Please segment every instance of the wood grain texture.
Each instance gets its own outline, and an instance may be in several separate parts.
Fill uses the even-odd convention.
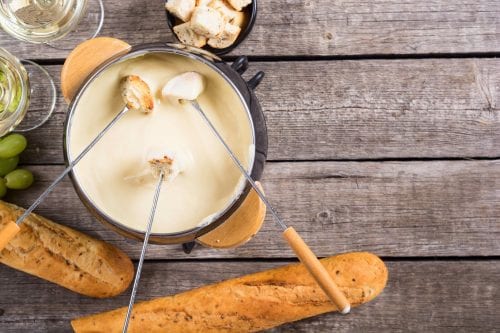
[[[378,0],[374,1],[346,0],[337,1],[325,0],[280,0],[276,1],[259,1],[259,10],[255,27],[246,41],[231,54],[261,55],[266,56],[323,55],[412,54],[500,52],[500,2],[496,0],[463,0],[459,2],[444,0],[423,1],[411,0]],[[166,23],[163,0],[143,1],[139,4],[136,0],[105,0],[106,13],[105,22],[101,35],[121,38],[132,44],[175,40]],[[40,45],[21,43],[1,32],[0,45],[23,57],[48,58],[65,58],[69,51],[59,50]],[[86,34],[82,32],[72,34],[59,43],[59,47],[72,48]]]
[[[317,255],[322,257],[350,251],[372,251],[381,256],[469,256],[499,255],[500,245],[498,241],[500,208],[500,160],[491,161],[403,162],[322,162],[268,163],[262,181],[267,194],[286,223],[294,227]],[[125,239],[95,221],[78,199],[69,181],[65,179],[36,211],[43,216],[108,241],[124,250],[135,259],[139,256],[141,243]],[[281,231],[268,215],[260,232],[244,246],[230,250],[217,250],[198,247],[188,256],[183,253],[180,246],[151,246],[146,257],[152,259],[221,258],[242,258],[295,257],[281,236]],[[36,181],[34,187],[27,191],[10,191],[5,200],[26,207],[40,194],[63,168],[59,166],[39,166],[29,168],[35,172]]]
[[[498,279],[500,268],[498,261],[462,261],[386,262],[389,270],[389,281],[383,293],[372,302],[355,309],[348,315],[328,314],[273,329],[268,332],[435,332],[495,332],[500,325],[498,298],[500,294]],[[55,333],[70,331],[69,320],[75,317],[113,309],[127,304],[130,291],[114,299],[95,300],[79,296],[56,286],[0,265],[0,283],[2,287],[2,296],[0,300],[0,329],[3,333],[44,332],[49,331]],[[283,265],[286,262],[214,262],[146,262],[138,293],[138,299],[143,300],[173,294],[211,283]]]
[[[269,160],[314,160],[395,158],[500,157],[500,59],[441,59],[437,60],[323,61],[297,62],[252,62],[248,74],[262,69],[268,74],[257,90],[266,117],[269,137]],[[46,125],[28,134],[29,146],[23,158],[25,163],[46,164],[62,163],[62,144],[66,105],[60,97],[57,112]],[[58,83],[61,66],[47,66]]]
[[[263,186],[285,220],[295,227],[318,255],[325,256],[347,251],[366,250],[385,256],[409,257],[388,262],[390,281],[384,294],[374,302],[356,310],[349,316],[327,315],[278,328],[268,332],[399,332],[416,331],[439,332],[496,332],[500,326],[499,288],[500,264],[499,260],[413,260],[414,256],[498,256],[500,252],[499,234],[500,200],[500,59],[473,59],[473,55],[497,55],[500,51],[500,0],[458,1],[377,0],[373,1],[341,0],[259,1],[259,13],[253,32],[231,55],[261,56],[265,62],[253,62],[246,77],[258,70],[265,70],[266,77],[257,91],[268,123],[270,161],[264,173]],[[293,253],[281,238],[279,230],[268,217],[261,231],[248,244],[232,250],[218,250],[196,247],[190,255],[184,254],[180,246],[150,246],[139,291],[139,300],[171,294],[221,280],[274,267],[293,257]],[[81,297],[59,287],[0,265],[0,332],[68,332],[70,318],[124,306],[128,301],[128,294],[113,299],[95,300]],[[102,35],[121,38],[133,45],[175,40],[165,22],[164,1],[105,0],[106,18]],[[61,96],[54,117],[43,127],[28,134],[29,147],[22,159],[35,173],[38,182],[28,191],[10,191],[7,200],[27,207],[61,170],[63,129],[66,107]],[[96,222],[79,201],[69,181],[65,180],[37,211],[47,217],[110,242],[137,259],[141,244],[122,238]],[[63,50],[20,42],[0,31],[0,45],[21,58],[45,59],[60,64],[83,35],[80,31],[58,44]],[[378,55],[396,58],[400,55],[431,55],[450,54],[457,59],[360,60],[356,61],[302,61],[309,56],[350,56],[368,58]],[[467,158],[497,158],[490,161],[361,162],[291,162],[303,160]],[[59,85],[61,66],[47,66]],[[264,261],[260,258],[276,258],[280,261]]]

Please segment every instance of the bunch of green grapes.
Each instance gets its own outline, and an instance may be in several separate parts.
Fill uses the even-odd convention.
[[[19,161],[19,156],[25,149],[27,145],[27,140],[23,135],[15,133],[6,136],[0,140],[0,198],[4,196],[7,192],[7,189],[21,190],[26,189],[31,186],[34,180],[33,174],[29,170],[21,168],[17,168]]]

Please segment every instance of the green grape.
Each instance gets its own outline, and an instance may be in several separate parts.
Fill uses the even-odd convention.
[[[6,183],[5,184],[7,188],[11,189],[20,190],[25,189],[31,186],[34,180],[33,174],[29,170],[23,169],[18,169],[11,172],[5,176]]]
[[[6,195],[7,191],[7,186],[6,188],[5,180],[2,178],[0,178],[0,198],[2,198]]]
[[[17,166],[19,161],[19,156],[15,156],[10,158],[4,159],[0,159],[0,176],[3,177],[7,174],[16,169]]]
[[[25,137],[20,134],[15,133],[5,136],[0,142],[0,158],[4,158],[4,159],[13,157],[19,155],[25,149],[27,145],[27,141]]]

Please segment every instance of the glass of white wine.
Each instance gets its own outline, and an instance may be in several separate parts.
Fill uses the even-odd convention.
[[[50,117],[55,108],[57,94],[55,85],[50,75],[44,68],[33,62],[26,60],[20,60],[2,48],[0,48],[0,137],[14,130],[17,132],[24,132],[35,129],[45,123]]]
[[[33,43],[44,43],[56,47],[53,42],[61,39],[73,31],[79,30],[79,35],[83,34],[83,37],[79,36],[80,41],[97,36],[102,27],[104,15],[104,8],[102,0],[0,0],[0,26],[9,34],[18,39]]]

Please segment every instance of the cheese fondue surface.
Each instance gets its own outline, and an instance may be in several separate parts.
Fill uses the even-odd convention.
[[[251,125],[241,100],[229,84],[217,73],[206,65],[182,56],[156,53],[142,56],[116,63],[105,70],[88,86],[74,110],[69,133],[69,155],[73,160],[124,107],[121,96],[120,79],[128,75],[137,75],[149,85],[154,96],[154,110],[152,114],[146,114],[131,110],[110,129],[101,140],[81,161],[74,170],[76,180],[95,206],[116,222],[135,230],[145,231],[157,180],[151,174],[147,161],[153,157],[166,154],[174,160],[181,172],[176,177],[163,183],[153,228],[153,233],[173,233],[189,230],[201,224],[208,223],[219,213],[228,208],[243,189],[244,179],[219,142],[191,105],[162,97],[161,89],[172,77],[187,71],[196,71],[204,76],[206,88],[197,100],[204,111],[246,168],[253,162],[254,150]]]

